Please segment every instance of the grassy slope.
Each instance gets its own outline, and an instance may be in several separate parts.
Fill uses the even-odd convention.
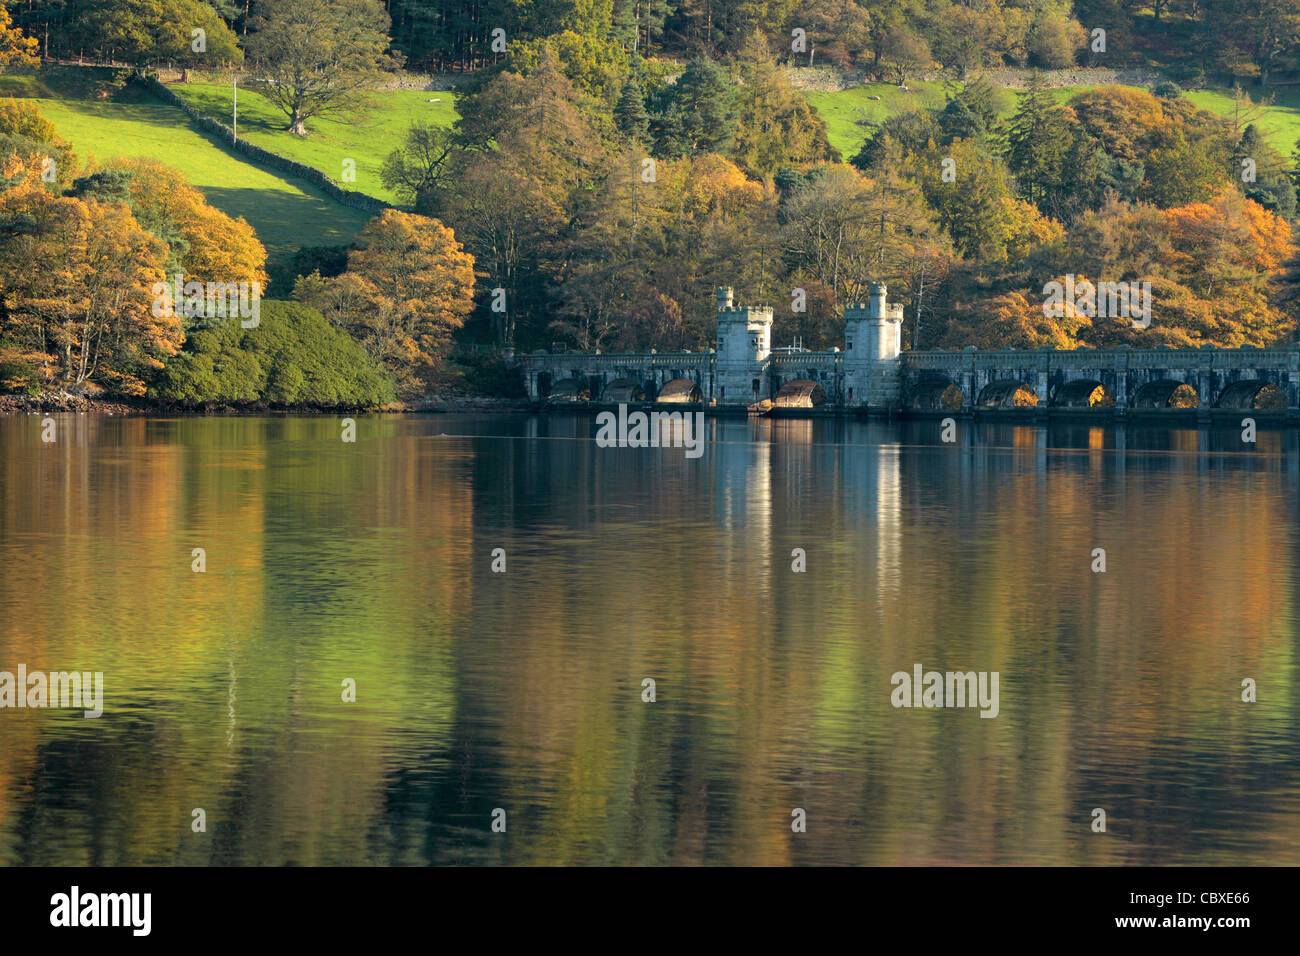
[[[101,162],[117,156],[146,156],[181,170],[213,205],[232,216],[242,216],[253,226],[273,261],[282,261],[301,245],[346,244],[370,218],[365,212],[340,205],[304,182],[261,170],[245,162],[193,128],[179,109],[129,90],[111,99],[98,99],[95,85],[59,77],[0,76],[0,94],[35,98],[43,115],[54,123],[62,137],[72,143],[82,165],[93,157]]]
[[[304,140],[287,132],[285,115],[258,93],[243,89],[239,91],[239,135],[259,146],[322,171],[344,187],[393,202],[397,199],[380,183],[379,172],[383,160],[401,144],[409,127],[419,119],[448,127],[458,118],[454,108],[454,93],[439,91],[386,91],[373,94],[374,108],[359,111],[357,116],[316,118],[308,121],[309,135]],[[189,83],[170,87],[193,107],[230,125],[232,92],[229,84]],[[342,183],[343,159],[356,161],[356,182]]]
[[[943,84],[911,81],[910,85],[916,92],[900,92],[894,84],[874,83],[835,92],[806,92],[805,96],[824,118],[832,144],[840,150],[845,162],[853,157],[871,132],[871,128],[857,123],[862,117],[877,123],[888,116],[908,108],[942,106],[945,100]],[[1300,91],[1278,92],[1272,105],[1260,106],[1259,126],[1274,147],[1284,156],[1289,156],[1300,137]],[[1231,116],[1234,101],[1231,90],[1207,89],[1183,94],[1197,106],[1225,116]],[[1053,94],[1061,103],[1089,86],[1076,86],[1054,89]],[[1004,90],[1004,116],[1015,108],[1015,91]],[[880,96],[879,100],[871,100],[870,96]]]

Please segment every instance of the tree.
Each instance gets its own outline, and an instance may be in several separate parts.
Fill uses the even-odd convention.
[[[401,57],[387,52],[389,19],[378,0],[264,0],[263,10],[245,44],[251,64],[259,79],[253,85],[288,117],[288,129],[297,136],[307,136],[307,119],[356,108],[365,99],[364,91],[382,78],[385,71],[401,66]]]
[[[77,167],[77,160],[71,146],[58,137],[54,125],[43,117],[33,101],[10,99],[0,101],[0,157],[18,156],[41,166],[46,158],[54,160],[55,182],[60,186],[66,186],[71,182]]]
[[[104,388],[121,395],[143,395],[148,381],[184,341],[180,322],[166,310],[154,310],[156,284],[163,280],[164,244],[138,226],[126,204],[51,195],[39,181],[39,167],[22,168],[11,161],[3,172],[14,184],[0,195],[0,285],[4,292],[0,321],[0,338],[14,343],[27,353],[39,355],[42,384],[66,390]]]
[[[251,226],[242,218],[233,218],[209,204],[199,190],[190,185],[184,174],[155,160],[141,158],[113,159],[107,169],[74,182],[73,194],[85,197],[96,196],[102,200],[126,202],[140,225],[172,247],[167,268],[181,271],[187,279],[207,283],[257,283],[264,288],[267,283],[266,252]]]
[[[726,153],[732,144],[737,121],[735,88],[723,70],[710,60],[698,59],[690,62],[675,84],[665,89],[652,121],[656,156],[667,158],[711,152]]]
[[[783,72],[770,59],[746,64],[743,69],[744,81],[736,98],[737,125],[731,151],[732,158],[743,168],[755,175],[771,174],[783,166],[841,160],[838,151],[830,144],[824,122],[803,96],[791,87]]]
[[[629,78],[623,87],[613,113],[615,124],[621,134],[637,144],[646,143],[649,133],[649,116],[646,110],[644,93],[639,83],[633,78]]]
[[[79,24],[79,29],[101,54],[139,67],[150,63],[171,62],[186,68],[203,65],[217,66],[241,62],[243,57],[234,34],[213,8],[200,0],[107,0],[92,7]]]
[[[35,37],[25,37],[20,29],[13,26],[8,9],[0,5],[0,70],[6,69],[12,62],[22,66],[33,67],[39,66],[38,48],[39,42]]]
[[[393,190],[402,201],[412,205],[417,213],[428,214],[434,210],[436,192],[449,172],[449,160],[455,148],[455,140],[451,130],[445,127],[417,122],[410,127],[402,146],[392,151],[383,164],[380,171],[381,180],[385,187]]]
[[[316,275],[298,280],[294,298],[319,308],[334,322],[344,328],[393,373],[404,396],[418,393],[454,332],[473,309],[474,261],[439,220],[388,209],[368,224],[358,239],[360,247],[349,256],[347,273],[327,281]]]
[[[1040,74],[1035,71],[1026,90],[1019,94],[1019,104],[1007,127],[1005,158],[1008,167],[1015,176],[1023,194],[1032,203],[1043,204],[1046,197],[1060,186],[1065,161],[1072,139],[1069,117],[1065,110],[1055,105]]]
[[[881,61],[895,71],[900,86],[905,85],[907,79],[918,71],[928,68],[933,61],[929,45],[925,40],[906,28],[893,28],[888,31],[883,40]]]
[[[920,163],[922,185],[926,199],[962,257],[986,262],[997,262],[1017,259],[1034,247],[1055,242],[1063,233],[1058,223],[1044,217],[1034,205],[1017,199],[1009,190],[1007,170],[999,160],[972,141],[956,141],[943,149],[946,154],[928,153]],[[953,159],[956,179],[945,183],[942,174],[944,158]]]
[[[258,327],[249,330],[234,322],[192,332],[182,351],[170,359],[150,393],[154,397],[191,406],[213,403],[264,401],[278,405],[307,404],[327,406],[366,407],[385,405],[393,400],[393,383],[383,368],[343,331],[330,325],[315,308],[298,303],[263,301]]]

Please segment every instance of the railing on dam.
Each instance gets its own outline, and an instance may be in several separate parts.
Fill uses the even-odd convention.
[[[707,352],[623,353],[601,353],[568,352],[557,354],[519,356],[519,362],[528,368],[545,368],[549,369],[566,368],[582,369],[593,368],[650,367],[671,368],[689,366],[707,367],[713,362],[714,354]]]
[[[797,352],[793,353],[773,353],[769,356],[773,367],[783,369],[790,369],[826,367],[833,367],[840,364],[843,353],[835,352]]]
[[[939,369],[1048,368],[1146,367],[1232,369],[1266,366],[1279,367],[1300,367],[1300,344],[1288,346],[1263,348],[1245,347],[1232,349],[1206,346],[1196,349],[1178,349],[1170,347],[1135,349],[1122,346],[1106,350],[1086,348],[1060,350],[1051,348],[982,350],[978,349],[905,351],[899,356],[906,367],[914,369]]]

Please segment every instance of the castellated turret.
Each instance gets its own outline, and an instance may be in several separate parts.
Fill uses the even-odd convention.
[[[882,282],[871,282],[868,288],[869,296],[866,302],[848,304],[845,308],[845,343],[844,364],[846,397],[849,404],[887,405],[897,401],[897,367],[901,350],[902,305],[888,305],[886,284]]]
[[[772,308],[763,306],[735,306],[731,287],[718,287],[717,292],[717,357],[716,361],[717,395],[719,404],[749,404],[768,396],[768,360],[771,350]]]
[[[887,304],[887,288],[884,282],[872,282],[869,286],[868,302],[847,304],[845,309],[846,343],[846,358],[859,361],[886,361],[896,359],[901,351],[901,326],[903,315],[903,306]]]
[[[718,311],[718,344],[717,353],[719,361],[756,363],[765,360],[770,354],[773,313],[771,307],[753,306],[733,306],[733,290],[728,287],[719,287],[717,291]]]

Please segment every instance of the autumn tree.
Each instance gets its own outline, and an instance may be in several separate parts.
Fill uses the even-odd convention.
[[[13,25],[9,11],[6,7],[0,5],[0,71],[11,65],[34,67],[39,65],[38,47],[40,42],[34,37],[23,36],[23,31]]]
[[[169,245],[168,268],[182,273],[185,279],[208,283],[256,283],[267,286],[266,252],[251,226],[242,218],[233,218],[209,204],[199,190],[190,185],[184,174],[155,160],[142,158],[113,159],[106,168],[76,181],[73,194],[127,203],[140,225]]]
[[[62,187],[70,184],[77,168],[76,156],[71,146],[59,137],[53,124],[43,117],[34,102],[10,98],[0,101],[0,156],[18,156],[46,170],[46,159],[53,162],[54,183]]]
[[[369,223],[359,237],[359,248],[350,254],[347,273],[328,281],[316,275],[299,280],[294,297],[321,310],[333,322],[344,328],[393,374],[403,395],[416,395],[441,356],[452,335],[473,308],[474,258],[463,250],[450,229],[435,219],[388,209]]]
[[[143,395],[148,381],[184,341],[180,322],[166,310],[155,309],[154,286],[163,279],[165,245],[138,225],[126,204],[52,195],[39,181],[39,168],[16,169],[12,161],[5,169],[6,179],[14,183],[0,195],[0,287],[3,291],[0,337],[40,358],[40,376],[45,387],[68,389],[103,388],[122,395]]]

